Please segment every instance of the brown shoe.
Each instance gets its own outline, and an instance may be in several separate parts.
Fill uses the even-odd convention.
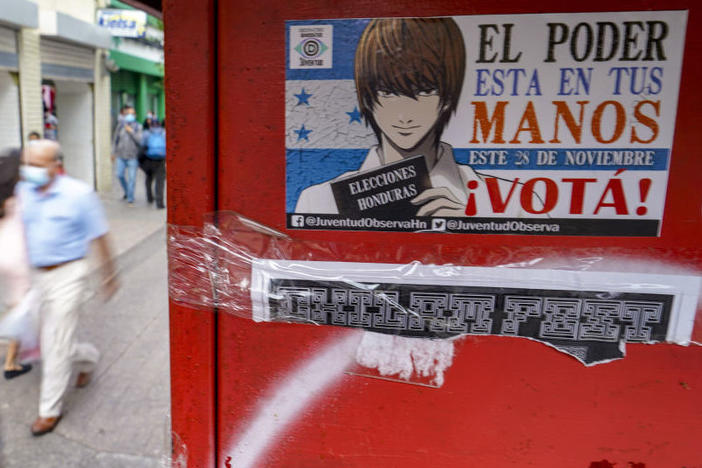
[[[76,387],[81,388],[85,387],[91,382],[93,373],[91,372],[80,372],[78,375],[76,382]]]
[[[31,430],[33,436],[40,436],[47,433],[51,432],[58,424],[61,419],[61,415],[55,417],[50,417],[46,418],[38,417],[32,425]]]

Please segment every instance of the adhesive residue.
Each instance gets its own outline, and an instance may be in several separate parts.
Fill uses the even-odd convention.
[[[431,379],[432,384],[438,387],[442,386],[444,382],[444,373],[452,365],[454,353],[454,344],[452,340],[441,339],[437,340],[405,337],[371,332],[365,332],[356,352],[356,362],[361,366],[377,370],[383,376],[396,376],[403,380],[409,380],[416,376]]]

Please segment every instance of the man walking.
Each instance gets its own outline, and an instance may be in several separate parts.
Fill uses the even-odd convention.
[[[130,106],[124,106],[121,111],[122,119],[116,127],[113,139],[112,152],[112,160],[116,162],[116,168],[117,176],[124,191],[124,198],[133,207],[137,167],[138,167],[138,157],[142,139],[142,126],[137,122],[134,108]],[[125,170],[127,174],[125,178]]]
[[[152,203],[155,198],[157,209],[165,209],[164,199],[165,164],[166,150],[166,134],[165,129],[155,117],[151,122],[149,129],[143,132],[143,149],[145,156],[142,167],[146,175],[146,191],[148,203]],[[152,193],[152,186],[155,178],[155,191]]]
[[[41,313],[42,320],[40,342],[43,363],[40,395],[39,416],[31,428],[33,435],[38,436],[54,430],[61,417],[63,395],[68,387],[73,363],[80,365],[77,386],[86,386],[99,358],[99,352],[92,344],[76,342],[79,309],[84,291],[84,280],[89,268],[86,259],[91,241],[98,250],[102,266],[104,293],[108,299],[117,289],[115,271],[107,238],[108,226],[101,206],[92,188],[80,181],[57,174],[61,148],[56,142],[41,140],[28,145],[24,153],[24,164],[21,168],[22,182],[19,187],[30,263],[33,268],[33,280],[41,299]]]

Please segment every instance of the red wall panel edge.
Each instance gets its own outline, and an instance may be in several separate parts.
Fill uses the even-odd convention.
[[[167,160],[168,224],[201,226],[202,214],[215,210],[215,87],[214,0],[191,2],[168,0],[164,4],[166,111],[168,155]],[[174,442],[182,442],[185,448],[174,446],[175,453],[187,453],[187,466],[191,468],[210,468],[215,466],[215,389],[216,377],[215,340],[216,318],[212,311],[197,311],[170,301],[171,391],[172,431],[178,435]]]

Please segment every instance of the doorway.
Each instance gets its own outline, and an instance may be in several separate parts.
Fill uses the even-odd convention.
[[[58,121],[58,140],[62,147],[64,158],[64,167],[67,174],[94,186],[95,182],[94,151],[94,128],[93,95],[92,85],[88,83],[67,81],[54,81],[55,91],[56,89],[55,100],[56,116]]]

